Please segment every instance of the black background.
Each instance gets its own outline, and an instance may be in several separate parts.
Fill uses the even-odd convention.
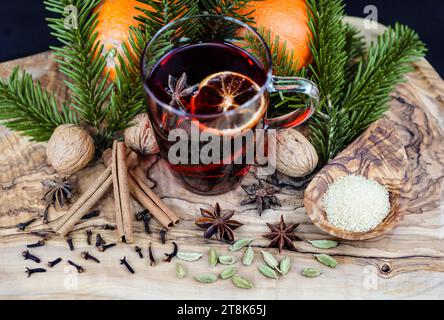
[[[384,24],[393,24],[397,21],[408,25],[417,31],[429,49],[427,58],[443,77],[444,75],[444,33],[444,0],[438,0],[365,0],[346,0],[347,5],[346,10],[349,15],[365,17],[364,8],[368,5],[375,5],[378,9],[379,21]],[[43,0],[15,0],[13,1],[2,1],[0,8],[0,62],[22,57],[47,50],[49,45],[57,44],[50,35],[44,19],[48,14],[44,9]]]

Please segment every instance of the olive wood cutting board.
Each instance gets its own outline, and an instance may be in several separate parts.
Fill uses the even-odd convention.
[[[412,185],[411,171],[404,146],[398,134],[393,121],[383,118],[374,123],[357,139],[325,166],[321,170],[312,180],[305,191],[304,206],[313,223],[326,232],[340,239],[357,240],[364,240],[374,238],[390,231],[403,216],[408,207],[408,202],[405,196],[411,189]],[[329,185],[338,179],[350,174],[360,175],[372,179],[385,186],[389,193],[391,209],[386,218],[375,228],[366,232],[347,232],[330,224],[323,209],[323,197]],[[361,199],[355,199],[356,203]]]
[[[332,238],[312,223],[303,206],[303,191],[296,187],[297,183],[284,177],[278,181],[284,187],[278,195],[283,207],[276,210],[266,210],[260,218],[252,206],[240,206],[240,201],[246,196],[241,187],[220,196],[198,196],[183,189],[168,171],[163,161],[154,161],[150,177],[157,182],[156,193],[181,216],[181,223],[167,232],[167,244],[162,245],[159,240],[159,225],[153,220],[151,235],[145,235],[142,223],[134,223],[136,243],[144,248],[145,259],[139,259],[132,246],[120,245],[102,254],[86,244],[84,232],[88,227],[100,233],[111,242],[116,240],[115,232],[99,229],[106,223],[114,224],[113,200],[111,192],[99,203],[100,217],[78,223],[72,235],[76,249],[70,253],[64,240],[57,237],[51,238],[44,247],[31,250],[45,262],[60,256],[65,260],[55,268],[27,279],[24,272],[26,266],[38,266],[22,259],[21,252],[26,244],[39,240],[29,232],[47,230],[60,219],[64,212],[49,211],[50,225],[43,225],[39,219],[25,232],[18,232],[14,225],[41,216],[44,210],[41,181],[54,176],[56,172],[46,163],[45,144],[32,142],[0,126],[0,298],[71,298],[94,299],[110,298],[163,299],[245,299],[376,298],[381,299],[404,298],[442,298],[444,294],[444,199],[443,195],[444,165],[444,82],[428,62],[424,59],[414,65],[415,71],[408,75],[406,83],[399,85],[392,94],[391,108],[385,118],[390,121],[404,148],[411,172],[412,189],[404,194],[406,203],[403,218],[391,231],[379,237],[365,241],[341,241],[338,247],[326,251],[314,248],[307,242],[294,242],[299,252],[284,252],[280,254],[274,249],[267,249],[278,257],[289,256],[293,264],[291,272],[278,281],[263,277],[256,269],[261,260],[260,252],[269,242],[260,236],[268,231],[266,222],[277,223],[282,214],[287,223],[299,223],[296,233],[304,240]],[[235,231],[236,238],[253,237],[256,256],[253,265],[249,267],[239,266],[239,274],[248,277],[256,287],[251,290],[242,290],[234,287],[230,281],[219,280],[216,284],[198,284],[192,276],[204,272],[218,273],[222,267],[209,268],[206,253],[210,246],[216,248],[219,253],[228,253],[227,244],[202,238],[203,231],[193,224],[201,208],[214,205],[217,200],[224,209],[236,210],[235,218],[245,225]],[[60,99],[65,99],[68,93],[49,51],[38,55],[0,64],[0,78],[8,77],[15,65],[25,69]],[[179,281],[175,275],[175,263],[160,263],[154,267],[149,266],[146,249],[151,241],[158,259],[172,249],[171,240],[177,242],[182,250],[201,252],[205,254],[204,258],[195,263],[183,263],[190,275]],[[103,171],[104,165],[100,163],[91,166],[75,175],[81,194]],[[313,253],[328,252],[340,263],[334,270],[320,265],[313,257]],[[369,41],[384,30],[382,26],[376,30],[364,30],[362,20],[354,18],[347,19],[361,29]],[[300,276],[300,270],[306,267],[316,267],[324,273],[318,278],[310,279]],[[80,252],[86,249],[101,259],[100,264],[86,262],[80,259]],[[86,272],[79,275],[65,263],[68,258],[86,267]],[[118,262],[125,255],[137,272],[131,276]],[[246,176],[244,183],[255,182],[254,174]],[[240,260],[242,252],[236,252],[235,257]]]

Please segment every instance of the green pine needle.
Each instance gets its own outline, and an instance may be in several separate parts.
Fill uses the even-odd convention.
[[[173,20],[190,15],[198,14],[197,0],[136,0],[151,7],[153,10],[148,10],[138,7],[136,8],[141,11],[141,15],[136,18],[137,20],[141,22],[141,27],[146,28],[148,27],[152,30],[156,31]]]
[[[315,133],[311,137],[312,142],[317,151],[321,161],[325,161],[333,156],[332,145],[342,139],[344,132],[348,127],[348,120],[347,116],[340,116],[337,108],[341,102],[346,82],[346,68],[348,60],[348,56],[346,50],[347,41],[346,32],[346,28],[342,21],[344,14],[344,4],[342,0],[308,0],[307,2],[309,9],[309,27],[313,35],[311,40],[310,47],[313,57],[313,62],[310,68],[310,78],[318,85],[321,97],[321,101],[319,109],[310,122],[311,131]]]
[[[56,56],[56,60],[59,64],[59,70],[69,78],[65,82],[70,90],[70,94],[72,101],[72,107],[76,109],[84,121],[98,130],[100,130],[102,122],[106,115],[106,110],[105,105],[113,89],[112,85],[108,85],[108,75],[103,76],[107,62],[106,58],[102,55],[103,47],[97,40],[97,32],[94,31],[98,23],[97,14],[92,12],[101,0],[46,0],[44,3],[48,11],[55,13],[60,16],[56,18],[47,18],[48,25],[57,39],[65,45],[62,47],[50,47],[54,51]],[[69,5],[75,6],[78,15],[72,13],[72,17],[69,16],[65,9]],[[77,28],[72,26],[67,29],[66,24],[71,17],[77,21]]]
[[[346,35],[345,42],[346,40],[345,49],[347,53],[348,59],[345,69],[345,75],[347,82],[352,81],[356,71],[358,63],[365,57],[367,52],[365,47],[364,36],[360,35],[360,31],[354,27],[348,24],[345,24],[346,30]]]
[[[67,76],[66,84],[70,91],[70,100],[58,107],[55,97],[33,82],[30,74],[14,71],[7,83],[0,82],[0,120],[10,129],[20,131],[37,141],[47,141],[58,124],[85,122],[97,130],[95,138],[98,149],[103,149],[110,145],[116,134],[131,125],[132,118],[144,108],[144,97],[139,62],[145,44],[159,29],[174,19],[190,15],[207,13],[227,15],[254,24],[252,17],[253,10],[249,10],[252,0],[138,0],[151,6],[153,10],[141,10],[139,27],[132,28],[130,39],[123,47],[123,53],[117,53],[120,64],[116,69],[117,75],[115,83],[110,85],[104,70],[107,62],[102,53],[103,47],[96,38],[97,14],[92,12],[101,0],[45,0],[47,11],[55,13],[60,17],[47,19],[52,32],[64,46],[59,48],[53,48],[61,72]],[[366,53],[363,40],[356,29],[342,22],[344,15],[344,0],[307,0],[309,11],[309,26],[313,35],[310,45],[314,62],[306,69],[296,71],[295,52],[288,52],[285,43],[280,43],[279,37],[272,37],[269,31],[258,29],[272,50],[275,74],[286,76],[299,76],[308,78],[318,84],[321,95],[321,103],[318,111],[309,122],[311,130],[310,138],[324,164],[328,162],[356,138],[373,122],[380,118],[388,108],[389,96],[395,85],[403,80],[403,76],[411,70],[411,63],[423,56],[427,50],[414,31],[398,24],[383,34]],[[304,104],[298,95],[278,93],[271,96],[271,115],[285,114]],[[219,37],[221,28],[204,26],[197,24],[185,29],[186,35],[196,39],[201,32],[211,30]],[[153,63],[172,47],[167,34],[152,53],[149,63]],[[77,9],[77,28],[65,28],[66,5],[74,5]],[[251,50],[259,50],[257,40],[247,37],[247,44]],[[235,30],[225,30],[226,36],[233,36]],[[241,9],[249,13],[245,15],[240,14]]]
[[[131,122],[135,115],[136,115],[144,109],[144,99],[142,82],[139,63],[145,46],[151,34],[148,30],[142,31],[143,30],[131,27],[129,41],[123,44],[123,53],[118,55],[119,64],[116,68],[115,90],[111,93],[110,105],[107,114],[107,131],[112,132],[122,131],[131,125]]]
[[[369,49],[368,58],[361,61],[358,65],[354,81],[348,84],[347,91],[342,108],[343,112],[348,113],[351,121],[351,126],[354,130],[346,137],[345,144],[351,143],[363,129],[364,130],[372,123],[381,117],[389,109],[390,94],[393,90],[395,85],[404,81],[404,75],[409,72],[413,71],[412,63],[425,55],[426,51],[425,45],[420,39],[417,33],[405,26],[397,24],[393,27],[389,27],[387,31],[378,38],[377,42],[372,44]]]
[[[250,2],[257,1],[262,1],[260,0],[196,0],[199,9],[201,14],[206,13],[220,15],[229,16],[238,20],[249,23],[254,23],[254,19],[252,17],[253,10]],[[248,12],[245,14],[240,14],[241,10],[243,12]]]
[[[356,29],[343,23],[343,0],[307,0],[311,13],[309,20],[309,25],[314,36],[311,46],[314,61],[310,68],[311,72],[310,77],[319,86],[321,93],[321,106],[310,122],[311,134],[310,138],[318,153],[323,163],[327,163],[359,136],[370,124],[382,117],[388,108],[389,96],[396,84],[402,82],[405,74],[411,70],[411,63],[424,56],[425,52],[425,47],[415,32],[408,28],[398,24],[384,33],[370,48],[366,55],[363,39]]]
[[[42,89],[39,83],[34,83],[31,75],[25,72],[20,73],[17,67],[12,73],[7,83],[0,82],[0,123],[13,130],[18,131],[25,135],[30,137],[32,141],[47,141],[50,137],[53,131],[57,126],[70,123],[77,124],[78,122],[76,114],[65,105],[59,107],[54,95]]]

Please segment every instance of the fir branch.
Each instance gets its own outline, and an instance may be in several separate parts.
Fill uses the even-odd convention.
[[[131,121],[139,112],[143,111],[145,105],[144,101],[145,97],[143,90],[143,80],[141,76],[140,63],[145,47],[147,43],[156,31],[171,19],[175,19],[179,13],[175,11],[171,13],[169,8],[177,8],[167,1],[152,1],[138,0],[164,11],[156,12],[157,18],[153,19],[151,15],[153,12],[137,7],[142,14],[136,18],[140,21],[144,21],[137,28],[133,27],[130,28],[129,39],[122,46],[122,52],[117,53],[119,62],[116,67],[115,90],[112,92],[106,118],[107,122],[107,127],[103,130],[101,143],[105,149],[115,132],[123,130],[133,125]],[[151,46],[150,57],[146,67],[150,65],[154,65],[159,58],[172,48],[170,40],[171,32],[166,32],[163,38],[159,38],[156,45]],[[179,5],[178,1],[173,3]],[[186,4],[185,0],[182,5]]]
[[[302,72],[302,75],[297,69],[298,65],[298,61],[295,57],[295,53],[294,50],[287,50],[287,41],[281,42],[279,35],[273,36],[271,30],[268,30],[263,27],[259,27],[257,31],[262,37],[270,49],[272,57],[274,74],[278,76],[302,76],[305,71]],[[250,36],[252,37],[247,37],[247,41],[252,44],[258,41],[253,41],[257,38]],[[260,51],[264,52],[262,45],[260,43],[260,47],[256,47],[256,51]]]
[[[256,1],[262,1],[260,0],[195,0],[199,3],[200,13],[206,13],[220,15],[228,16],[239,20],[248,23],[254,23],[254,18],[253,20],[252,14],[254,11],[251,5],[251,2]],[[252,9],[245,14],[239,13],[242,11],[248,10]]]
[[[354,81],[349,84],[345,98],[343,108],[344,112],[348,112],[352,121],[352,126],[356,131],[350,133],[346,142],[351,142],[358,134],[364,130],[373,122],[380,118],[388,108],[389,96],[396,84],[404,81],[404,75],[413,70],[412,63],[425,55],[426,51],[425,45],[420,39],[416,32],[404,25],[396,24],[393,28],[389,27],[383,35],[379,36],[377,42],[372,44],[369,49],[368,58],[359,63]]]
[[[140,62],[144,48],[151,35],[151,31],[132,27],[130,30],[129,40],[123,44],[122,48],[123,52],[118,55],[119,63],[116,68],[115,90],[111,93],[110,105],[107,114],[107,131],[112,132],[124,130],[131,125],[131,121],[133,117],[143,110],[144,104],[144,98],[142,80],[140,74]]]
[[[300,70],[297,69],[298,65],[294,50],[288,50],[286,41],[281,41],[278,35],[274,36],[271,31],[266,29],[262,25],[256,30],[262,37],[265,42],[270,49],[273,65],[273,72],[275,75],[282,76],[307,77],[307,70],[305,67]],[[293,111],[293,109],[305,106],[305,101],[299,94],[278,92],[271,94],[270,106],[269,115],[271,117],[276,117],[287,113]],[[247,31],[244,35],[244,43],[243,48],[251,54],[257,59],[264,62],[267,59],[263,44],[255,35]]]
[[[57,56],[56,60],[59,64],[59,70],[66,75],[68,79],[65,83],[71,91],[72,105],[87,123],[99,130],[102,122],[106,115],[106,111],[104,106],[112,91],[112,86],[107,83],[108,75],[103,76],[106,64],[107,64],[106,58],[102,55],[103,47],[97,40],[97,33],[94,31],[98,22],[97,17],[97,13],[93,13],[94,8],[100,3],[100,0],[48,0],[44,2],[48,11],[58,14],[60,18],[47,18],[48,26],[53,30],[51,34],[55,36],[61,42],[66,46],[62,47],[51,47]],[[72,6],[78,11],[76,16],[74,11],[71,13],[72,17],[76,22],[74,26],[66,27],[66,19],[70,18],[65,10],[66,6]]]
[[[62,124],[66,124],[70,123],[77,124],[78,122],[76,114],[63,104],[59,109],[55,96],[41,88],[39,83],[34,83],[31,75],[25,72],[20,74],[17,67],[12,73],[7,83],[0,82],[0,119],[1,123],[12,130],[18,131],[29,137],[34,141],[47,141],[56,127]]]
[[[309,27],[312,33],[310,47],[313,57],[313,63],[310,68],[312,80],[318,85],[321,95],[324,99],[330,99],[333,105],[341,99],[341,94],[345,85],[345,68],[348,58],[345,50],[346,42],[346,38],[345,27],[342,21],[344,14],[344,5],[342,0],[307,0],[309,11]],[[324,111],[329,111],[326,106]]]
[[[345,72],[348,59],[346,48],[346,28],[342,21],[344,14],[344,5],[342,0],[308,0],[307,2],[309,9],[309,27],[313,35],[311,40],[310,47],[313,57],[313,62],[310,68],[311,79],[318,85],[321,97],[321,101],[319,109],[310,122],[311,131],[315,134],[311,135],[311,140],[316,149],[321,160],[325,162],[333,156],[335,152],[332,143],[341,139],[344,132],[347,128],[348,119],[347,115],[341,115],[338,109],[345,90],[346,80]]]
[[[364,38],[356,28],[346,23],[345,25],[346,29],[346,39],[345,50],[347,54],[348,58],[345,71],[345,75],[347,82],[352,81],[354,76],[356,73],[358,63],[363,60],[366,54],[366,50],[365,45]]]
[[[137,9],[141,11],[141,15],[135,18],[142,23],[141,24],[142,28],[147,28],[153,31],[156,31],[173,20],[190,15],[198,14],[197,0],[136,0],[151,7],[153,10],[147,10],[138,6]]]
[[[353,28],[342,23],[343,13],[343,0],[308,0],[311,13],[309,20],[309,25],[314,35],[311,47],[314,61],[310,69],[312,80],[318,84],[321,92],[321,105],[319,110],[310,121],[311,140],[319,155],[322,163],[328,162],[348,145],[366,129],[369,125],[380,118],[388,108],[389,96],[395,85],[402,81],[405,74],[411,70],[411,63],[424,55],[426,49],[417,34],[409,28],[397,24],[394,28],[390,28],[370,47],[367,58],[363,57],[365,53],[363,40]]]
[[[299,60],[295,57],[295,50],[288,50],[286,41],[281,41],[279,35],[273,36],[270,30],[266,30],[264,27],[259,27],[258,32],[262,37],[270,49],[273,63],[273,73],[278,76],[302,77],[304,78],[308,76],[307,69],[304,67],[298,71]],[[277,117],[291,112],[297,108],[305,107],[305,98],[299,94],[279,92],[276,93],[272,93],[270,97],[270,105],[274,108],[270,110],[270,117]]]

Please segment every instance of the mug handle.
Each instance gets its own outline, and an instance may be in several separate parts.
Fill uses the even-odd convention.
[[[309,119],[319,107],[320,101],[320,96],[318,87],[311,81],[303,78],[293,77],[285,77],[273,76],[269,91],[270,93],[285,92],[300,93],[308,96],[310,101],[310,105],[304,108],[299,108],[288,114],[275,118],[266,118],[266,127],[269,129],[278,129],[289,128],[297,126]]]

